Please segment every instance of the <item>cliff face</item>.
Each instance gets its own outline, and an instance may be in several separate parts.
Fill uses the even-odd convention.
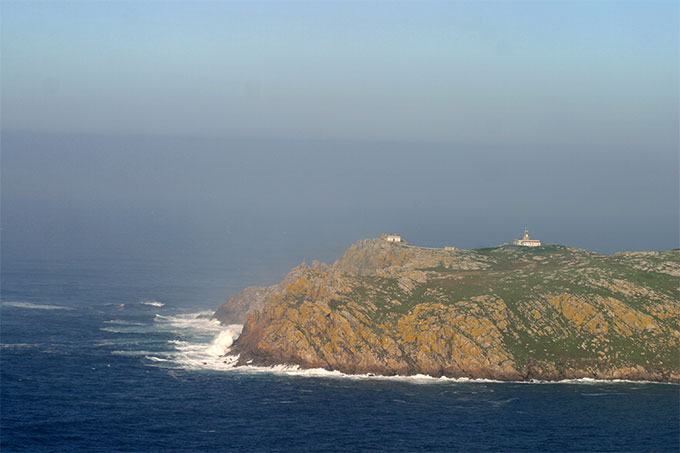
[[[217,309],[211,318],[219,320],[223,324],[242,324],[246,322],[249,314],[263,309],[266,300],[271,296],[285,291],[288,286],[299,278],[303,277],[309,269],[308,265],[303,264],[292,269],[283,281],[269,287],[247,287],[241,292],[231,297]],[[315,261],[315,266],[327,268],[327,266],[319,264]]]
[[[428,249],[374,239],[357,242],[333,266],[296,267],[282,283],[262,291],[234,348],[240,363],[271,364],[286,363],[352,373],[407,374],[421,373],[437,376],[490,378],[511,380],[579,378],[584,377],[680,381],[680,303],[677,296],[680,279],[680,252],[648,252],[605,255],[555,245],[532,248],[501,247],[488,249],[448,251]],[[215,316],[223,321],[221,308]]]

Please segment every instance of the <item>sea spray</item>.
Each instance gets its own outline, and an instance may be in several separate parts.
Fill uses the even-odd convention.
[[[225,355],[229,350],[242,331],[243,325],[228,325],[226,329],[219,333],[217,337],[213,341],[211,345],[208,349],[208,353],[212,355],[221,356]]]
[[[197,333],[207,334],[220,332],[223,328],[219,321],[208,317],[213,313],[210,311],[200,311],[202,312],[173,315],[166,315],[156,314],[154,320],[155,324],[163,330],[169,331],[186,332],[191,330]]]
[[[329,378],[355,380],[394,381],[418,384],[500,383],[541,384],[576,384],[595,385],[600,384],[659,383],[644,381],[612,380],[601,380],[586,378],[555,381],[534,380],[530,381],[503,381],[480,378],[475,379],[464,377],[459,378],[437,377],[420,374],[405,376],[389,376],[373,374],[346,374],[335,370],[331,371],[319,368],[307,369],[291,364],[283,364],[271,366],[246,365],[236,366],[238,356],[229,354],[230,349],[241,334],[243,326],[238,324],[223,326],[217,321],[206,317],[207,312],[180,314],[173,316],[156,314],[153,323],[154,331],[172,333],[181,337],[163,341],[164,347],[169,349],[154,351],[148,349],[133,351],[114,351],[113,355],[145,356],[148,365],[167,367],[176,367],[189,370],[201,370],[224,371],[247,374],[270,374],[314,378]],[[118,324],[117,320],[111,320],[106,324]],[[136,341],[140,346],[144,342],[138,337]]]
[[[184,369],[227,370],[235,365],[237,357],[227,355],[235,340],[239,337],[243,326],[239,324],[224,326],[217,321],[206,318],[204,312],[170,316],[156,315],[154,319],[154,327],[160,331],[178,335],[181,339],[175,338],[165,342],[165,347],[171,347],[170,351],[161,352],[145,358],[157,366],[167,366],[171,364]]]

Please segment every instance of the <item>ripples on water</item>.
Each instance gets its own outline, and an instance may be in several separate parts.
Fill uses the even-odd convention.
[[[240,326],[224,327],[206,317],[210,312],[186,313],[158,304],[131,303],[106,305],[98,308],[47,309],[38,304],[2,304],[2,451],[147,450],[318,451],[322,450],[447,451],[678,451],[678,386],[666,384],[577,382],[573,383],[534,384],[436,379],[423,376],[407,378],[352,377],[320,370],[299,370],[289,367],[234,369],[233,359],[223,354],[240,331]]]

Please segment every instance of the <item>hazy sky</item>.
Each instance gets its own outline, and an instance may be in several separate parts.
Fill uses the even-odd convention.
[[[41,240],[35,250],[84,244],[94,250],[105,246],[140,254],[153,238],[166,240],[156,251],[177,247],[175,258],[214,256],[216,263],[231,253],[316,258],[335,260],[352,241],[386,232],[399,232],[416,245],[482,247],[512,240],[527,225],[540,240],[605,251],[678,248],[678,2],[669,2],[279,2],[1,2],[2,211],[3,251],[14,246],[21,257],[32,240]]]
[[[245,2],[2,2],[2,126],[5,131],[39,131],[70,133],[181,135],[219,137],[412,141],[518,145],[541,144],[605,145],[652,148],[677,145],[678,97],[678,3],[649,1],[545,2]]]

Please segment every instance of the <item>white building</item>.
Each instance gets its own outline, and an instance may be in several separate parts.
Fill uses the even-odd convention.
[[[525,228],[524,233],[524,235],[522,239],[515,239],[513,242],[514,245],[530,247],[537,247],[542,245],[540,240],[532,239],[531,240],[528,232],[528,228]]]
[[[384,234],[383,233],[382,238],[388,242],[403,242],[403,240],[400,235],[394,234]]]
[[[445,246],[444,249],[446,251],[454,251],[458,250],[457,247],[453,246]]]

